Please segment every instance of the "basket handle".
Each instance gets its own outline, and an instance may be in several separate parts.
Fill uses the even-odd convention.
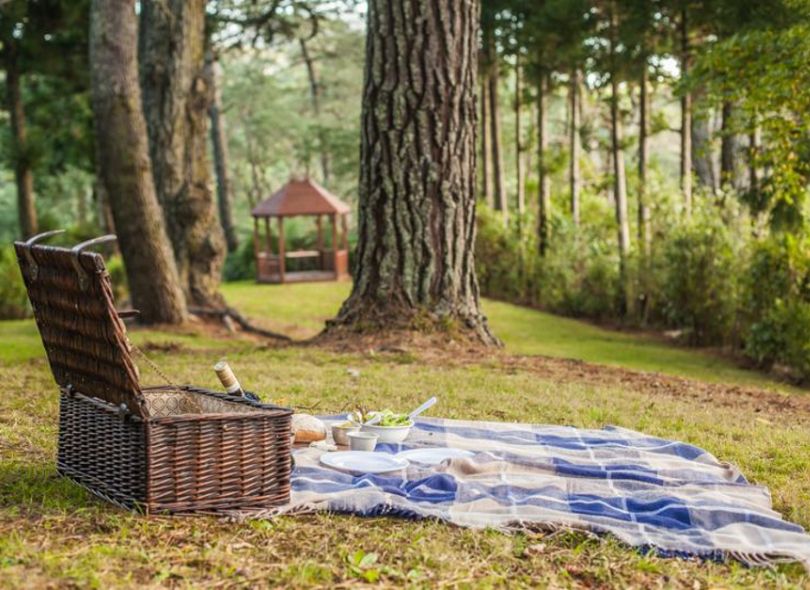
[[[82,291],[87,289],[89,282],[89,278],[87,272],[81,265],[79,261],[79,257],[82,251],[86,248],[117,240],[117,236],[113,234],[109,234],[82,242],[76,245],[71,249],[72,259],[72,263],[77,273],[79,281],[79,285]]]
[[[38,276],[38,265],[33,257],[31,253],[31,247],[36,244],[46,239],[56,235],[64,233],[67,230],[61,229],[56,229],[36,234],[24,242],[23,252],[27,260],[29,267],[29,273],[31,280],[36,280]]]

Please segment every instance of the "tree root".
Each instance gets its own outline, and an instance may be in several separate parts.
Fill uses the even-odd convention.
[[[198,307],[189,307],[189,312],[196,315],[215,317],[219,318],[227,325],[230,320],[237,323],[243,331],[265,337],[287,342],[293,342],[293,339],[286,335],[262,328],[253,324],[239,312],[233,308],[227,306],[220,308]]]

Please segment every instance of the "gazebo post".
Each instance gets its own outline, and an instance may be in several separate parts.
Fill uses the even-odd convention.
[[[258,265],[259,242],[259,223],[257,217],[253,217],[254,224],[253,225],[253,241],[254,255]]]
[[[272,254],[273,250],[272,245],[272,239],[269,218],[265,216],[264,220],[265,224],[266,238],[266,252],[268,259]]]
[[[338,265],[337,224],[337,214],[331,214],[332,234],[332,244],[333,266],[334,273],[336,278],[338,277]]]
[[[322,215],[317,213],[316,217],[317,239],[316,247],[318,251],[319,255],[319,270],[324,271],[323,241]]]
[[[284,283],[285,277],[285,242],[284,231],[283,216],[278,216],[278,227],[279,261],[279,267],[280,283]]]
[[[348,234],[347,219],[347,215],[345,214],[341,214],[342,236],[342,248],[348,252]]]

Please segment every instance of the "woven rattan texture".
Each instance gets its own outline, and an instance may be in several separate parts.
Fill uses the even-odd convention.
[[[55,380],[63,387],[71,386],[87,395],[106,400],[115,405],[125,404],[131,412],[143,416],[144,412],[138,385],[139,377],[137,368],[131,357],[125,327],[116,312],[110,279],[100,254],[85,251],[78,255],[78,260],[88,279],[84,290],[81,286],[79,275],[73,265],[73,256],[70,250],[39,245],[29,248],[34,265],[25,254],[26,246],[16,242],[15,248],[35,317]]]
[[[60,417],[57,464],[58,471],[83,485],[99,496],[126,508],[137,508],[146,501],[146,448],[144,423],[139,418],[122,416],[119,410],[107,403],[76,394],[63,391],[60,396]]]

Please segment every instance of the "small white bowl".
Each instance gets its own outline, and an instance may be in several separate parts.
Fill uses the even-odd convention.
[[[401,443],[407,438],[414,421],[410,421],[407,425],[398,426],[362,425],[361,432],[366,432],[375,434],[379,437],[378,441],[382,443]]]
[[[351,450],[356,451],[373,451],[375,448],[378,440],[378,436],[372,433],[359,431],[352,431],[347,433]]]

